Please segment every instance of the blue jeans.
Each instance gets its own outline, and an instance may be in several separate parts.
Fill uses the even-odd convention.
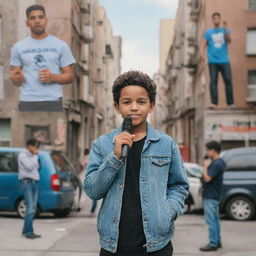
[[[36,209],[38,198],[38,187],[37,182],[29,179],[22,179],[20,185],[21,183],[21,188],[25,202],[26,208],[25,216],[24,220],[24,224],[22,233],[25,234],[32,234],[33,232],[33,222],[36,211]]]
[[[204,210],[204,215],[207,226],[208,224],[209,240],[209,244],[212,246],[218,246],[221,241],[220,230],[220,226],[219,207],[219,201],[211,199],[205,199],[203,200]]]
[[[226,100],[227,104],[230,105],[234,104],[233,93],[232,77],[231,72],[230,64],[228,63],[219,64],[209,63],[210,81],[210,88],[211,102],[216,105],[218,105],[218,86],[217,88],[218,80],[218,73],[220,72],[222,75],[225,84]]]

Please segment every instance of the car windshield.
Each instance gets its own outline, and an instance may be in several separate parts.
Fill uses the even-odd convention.
[[[71,164],[68,160],[62,153],[58,152],[53,152],[51,155],[52,158],[55,164],[56,169],[57,171],[66,172],[72,171],[73,168]]]
[[[186,166],[186,168],[190,175],[196,177],[201,177],[202,173],[200,168],[192,167],[190,167]]]

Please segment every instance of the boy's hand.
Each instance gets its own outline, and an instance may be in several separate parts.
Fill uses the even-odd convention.
[[[126,144],[127,145],[131,148],[133,143],[133,138],[134,140],[135,135],[130,134],[126,132],[123,132],[116,136],[114,142],[115,142],[114,149],[114,153],[117,158],[121,158],[122,145]]]
[[[50,70],[46,69],[41,69],[39,72],[39,80],[43,83],[52,83],[53,81],[52,76],[52,72],[51,74]]]
[[[210,159],[205,159],[203,163],[204,168],[208,169],[208,168],[212,162],[212,160]]]
[[[25,78],[23,72],[18,68],[14,68],[16,69],[11,69],[10,74],[12,80],[14,84],[15,85],[17,86],[21,86],[25,80]]]

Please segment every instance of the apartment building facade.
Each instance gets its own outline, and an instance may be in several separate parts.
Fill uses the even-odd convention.
[[[169,111],[167,123],[169,133],[176,138],[178,142],[186,148],[189,161],[201,162],[205,151],[204,144],[210,140],[216,140],[220,141],[224,150],[235,147],[248,146],[256,145],[255,121],[256,117],[255,112],[256,101],[255,96],[256,84],[255,80],[256,76],[256,39],[256,1],[252,0],[239,1],[225,0],[221,1],[207,0],[186,0],[180,1],[176,20],[174,40],[171,46],[166,64],[167,64],[167,70],[166,74],[168,85],[168,96],[170,103],[168,107]],[[200,59],[200,51],[204,33],[206,29],[212,27],[212,22],[211,17],[214,12],[219,12],[222,16],[222,20],[227,22],[232,32],[232,42],[229,46],[229,51],[232,71],[235,108],[229,109],[225,101],[225,87],[222,79],[219,75],[218,85],[219,95],[219,103],[216,109],[212,110],[210,107],[210,98],[209,85],[210,79],[208,69],[208,64]]]

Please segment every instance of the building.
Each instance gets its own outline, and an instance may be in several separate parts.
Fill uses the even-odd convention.
[[[224,150],[235,147],[248,146],[256,145],[256,117],[255,113],[256,99],[256,59],[255,55],[256,51],[256,43],[255,39],[256,31],[256,0],[237,1],[227,0],[220,1],[208,0],[185,0],[179,2],[179,6],[176,19],[174,41],[170,48],[167,63],[167,68],[166,75],[168,86],[168,97],[170,100],[168,119],[168,132],[174,136],[178,142],[186,148],[189,161],[201,162],[205,151],[204,146],[206,142],[213,139],[220,141]],[[232,31],[232,42],[229,47],[229,51],[231,62],[231,66],[233,77],[233,85],[235,105],[236,109],[229,109],[225,102],[225,94],[223,80],[219,78],[218,86],[219,90],[219,104],[216,110],[210,110],[210,102],[208,65],[200,59],[200,49],[203,39],[204,30],[212,26],[211,15],[215,12],[220,12],[223,20],[227,22]]]
[[[155,108],[151,115],[151,122],[154,127],[159,130],[166,132],[166,121],[168,113],[166,107],[168,104],[168,100],[166,92],[168,87],[165,79],[166,63],[167,58],[169,50],[171,44],[173,39],[174,29],[175,20],[171,19],[160,19],[159,48],[159,71],[154,74],[153,79],[157,86],[157,90],[156,103]]]
[[[97,0],[29,0],[11,0],[9,1],[0,1],[0,75],[0,120],[0,146],[24,146],[27,139],[31,137],[35,137],[43,141],[46,146],[65,151],[73,161],[77,161],[82,154],[84,147],[89,148],[93,139],[101,134],[115,128],[117,124],[116,116],[110,114],[110,101],[106,100],[109,96],[111,83],[120,72],[121,38],[112,34],[111,25],[104,10],[99,4]],[[29,30],[25,26],[25,9],[32,4],[40,4],[44,5],[49,20],[47,30],[52,34],[67,42],[71,48],[76,61],[75,68],[75,78],[72,85],[64,85],[63,112],[17,112],[17,107],[19,99],[19,88],[14,87],[9,78],[9,63],[11,46],[29,34]]]

